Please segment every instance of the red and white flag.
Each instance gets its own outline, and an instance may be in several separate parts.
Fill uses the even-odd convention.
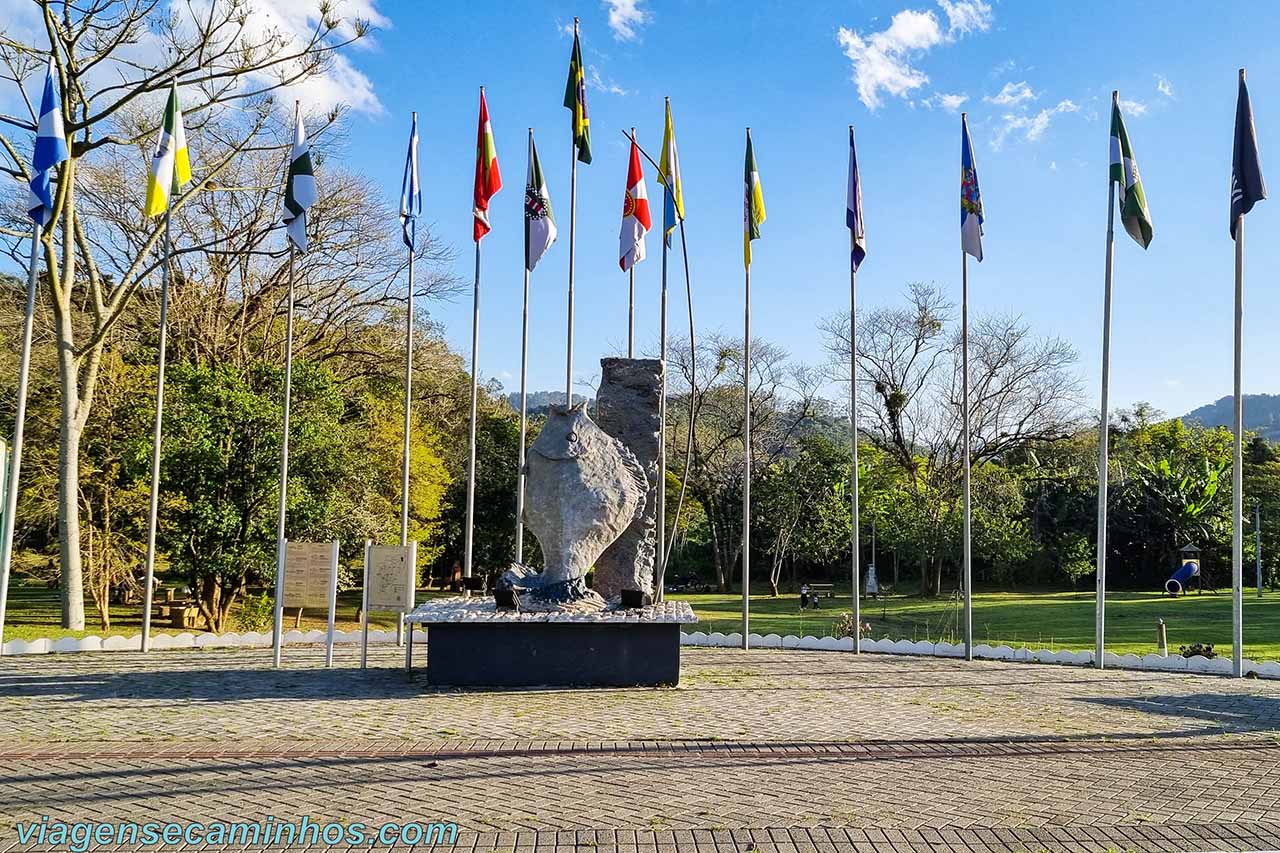
[[[626,272],[645,257],[645,236],[652,226],[649,206],[638,146],[633,138],[631,147],[630,158],[620,234],[620,268]]]

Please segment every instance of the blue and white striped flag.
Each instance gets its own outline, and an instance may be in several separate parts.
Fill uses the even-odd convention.
[[[866,243],[859,172],[854,139],[854,128],[849,126],[849,159],[846,222],[850,231],[851,247],[851,269],[855,273],[866,256]]]
[[[63,124],[60,99],[55,76],[54,59],[50,57],[42,98],[32,163],[33,173],[29,187],[28,214],[32,221],[43,227],[48,225],[53,216],[52,173],[57,166],[68,159],[68,149]]]
[[[405,166],[400,204],[400,215],[402,226],[404,243],[411,251],[415,249],[416,231],[416,218],[421,212],[422,204],[418,173],[418,145],[419,141],[416,112],[412,116],[412,125]]]

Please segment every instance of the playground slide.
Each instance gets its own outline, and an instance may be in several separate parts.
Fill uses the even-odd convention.
[[[1199,576],[1199,565],[1197,561],[1189,560],[1182,564],[1178,570],[1166,581],[1165,588],[1170,595],[1175,597],[1185,592],[1192,577]]]

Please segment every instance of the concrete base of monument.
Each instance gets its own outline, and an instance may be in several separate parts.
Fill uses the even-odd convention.
[[[686,602],[666,602],[631,610],[607,610],[596,613],[538,613],[497,610],[493,598],[438,599],[419,606],[405,620],[427,628],[427,681],[434,686],[495,687],[569,686],[582,687],[675,686],[680,680],[680,626],[698,621]]]

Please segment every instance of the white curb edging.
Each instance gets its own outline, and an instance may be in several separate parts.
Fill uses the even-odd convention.
[[[128,637],[116,635],[103,638],[93,635],[78,639],[67,637],[52,641],[46,638],[31,640],[14,639],[3,643],[3,656],[106,651],[141,651],[141,634]],[[196,633],[184,632],[176,635],[157,634],[152,637],[152,648],[159,650],[195,648],[259,648],[272,646],[272,634],[255,632],[215,634],[208,632]],[[284,634],[283,645],[324,644],[327,638],[326,632],[321,630],[300,631],[290,630]],[[336,630],[334,636],[335,645],[359,645],[363,632]],[[395,643],[395,631],[369,630],[369,644]],[[426,643],[426,631],[415,633],[414,643]]]

